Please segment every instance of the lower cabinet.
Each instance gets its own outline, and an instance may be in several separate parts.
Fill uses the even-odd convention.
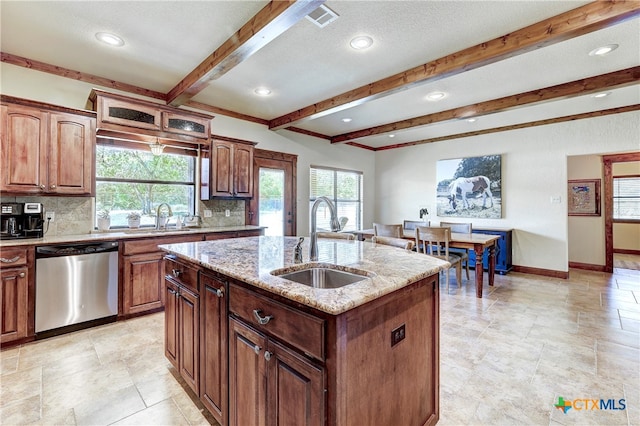
[[[182,285],[167,276],[165,280],[166,297],[165,316],[165,355],[179,372],[181,376],[197,396],[200,391],[199,385],[200,381],[199,375],[200,361],[199,345],[200,341],[200,316],[199,312],[200,306],[199,295]]]
[[[164,269],[162,262],[163,254],[160,252],[153,253],[124,256],[123,274],[124,274],[122,285],[123,289],[123,315],[135,314],[162,308],[164,301],[162,286]]]
[[[325,373],[323,368],[317,366],[237,319],[232,317],[229,321],[230,344],[229,349],[229,387],[230,399],[229,424],[238,426],[251,425],[324,425],[324,405]]]
[[[201,327],[200,356],[200,399],[219,424],[226,425],[228,413],[228,350],[227,287],[226,279],[215,276],[211,273],[200,272],[201,296],[200,323]]]
[[[34,262],[33,255],[33,249],[15,249],[10,248],[2,250],[0,257],[0,285],[0,301],[2,316],[0,324],[0,340],[2,344],[15,341],[34,336],[34,310],[30,306],[34,301],[33,287],[34,279],[32,271]]]

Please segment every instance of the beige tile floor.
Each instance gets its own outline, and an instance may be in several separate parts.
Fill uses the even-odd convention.
[[[448,294],[441,284],[441,364],[440,425],[447,425],[585,425],[589,424],[640,425],[640,271],[616,270],[614,274],[571,270],[570,279],[564,280],[514,273],[497,277],[494,288],[485,287],[485,297],[477,300],[473,282],[464,282],[460,289],[452,282]],[[163,317],[161,313],[68,334],[5,350],[0,353],[0,421],[2,425],[62,424],[93,425],[173,425],[210,424],[212,420],[183,388],[163,353]],[[626,410],[570,410],[565,414],[554,407],[560,397],[567,400],[588,399],[625,399]]]

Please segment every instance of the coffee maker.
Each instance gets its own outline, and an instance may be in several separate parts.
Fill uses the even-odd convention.
[[[0,203],[0,239],[42,238],[44,234],[43,230],[44,218],[44,211],[41,203]]]

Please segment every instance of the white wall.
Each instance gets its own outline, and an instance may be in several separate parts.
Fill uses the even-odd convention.
[[[605,223],[604,216],[604,200],[601,196],[601,216],[568,216],[568,237],[569,261],[593,265],[606,265],[606,248],[604,244]],[[567,166],[568,180],[579,179],[601,179],[601,194],[603,190],[603,168],[601,156],[595,155],[571,156],[567,158]]]
[[[435,207],[436,181],[436,165],[438,160],[497,154],[502,154],[502,183],[503,219],[473,220],[475,227],[486,226],[513,228],[513,265],[557,271],[568,271],[567,156],[634,151],[638,151],[640,130],[640,112],[622,114],[485,135],[386,151],[376,153],[376,190],[375,219],[384,222],[397,222],[417,216],[417,203],[426,203]],[[561,204],[551,204],[551,197],[561,197]],[[431,221],[440,221],[431,208]],[[604,245],[604,234],[595,244]],[[603,249],[597,248],[598,257]]]
[[[257,148],[289,153],[298,155],[297,209],[297,230],[299,235],[309,235],[309,165],[314,164],[362,171],[364,176],[364,222],[369,223],[373,220],[374,208],[373,202],[375,194],[375,157],[373,152],[345,145],[332,145],[327,141],[287,131],[271,132],[266,126],[222,116],[216,116],[212,123],[212,133],[230,137],[258,142]],[[95,87],[111,92],[132,96],[126,93],[48,74],[0,62],[0,93],[7,95],[29,99],[77,109],[85,109],[89,93]]]

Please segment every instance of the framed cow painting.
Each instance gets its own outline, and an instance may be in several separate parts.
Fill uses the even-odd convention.
[[[444,217],[479,218],[488,219],[502,217],[501,181],[501,155],[489,155],[486,156],[444,160],[438,160],[437,165],[437,215]]]

